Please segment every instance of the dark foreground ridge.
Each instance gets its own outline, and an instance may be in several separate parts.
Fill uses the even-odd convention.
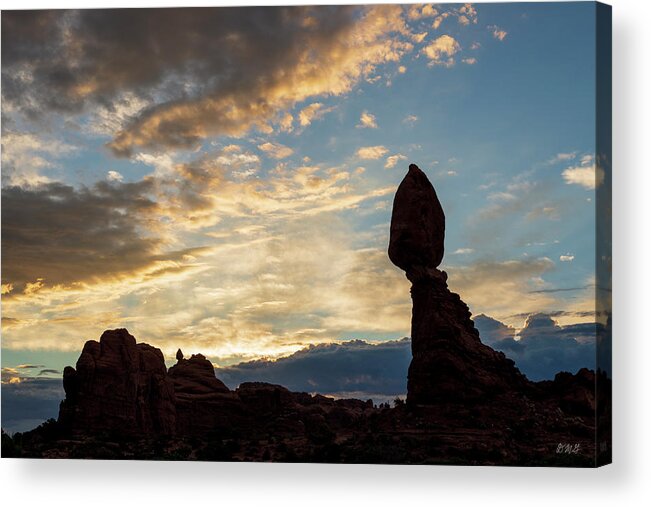
[[[186,360],[179,349],[176,364],[167,370],[161,350],[139,342],[125,329],[104,331],[99,341],[87,341],[75,367],[65,367],[63,380],[66,397],[61,404],[59,418],[12,439],[3,434],[2,456],[60,458],[164,459],[329,462],[593,466],[608,459],[609,446],[595,446],[595,426],[599,417],[608,422],[610,381],[599,372],[599,382],[604,386],[595,397],[595,373],[584,368],[575,375],[561,371],[553,381],[530,382],[505,355],[481,343],[465,303],[447,288],[447,273],[437,269],[443,257],[445,218],[433,187],[423,172],[413,163],[395,195],[388,256],[412,281],[412,361],[409,368],[407,404],[397,400],[394,407],[374,405],[371,400],[333,399],[317,394],[291,392],[282,386],[248,381],[232,391],[216,377],[212,363],[199,353]],[[609,426],[599,428],[609,436]]]

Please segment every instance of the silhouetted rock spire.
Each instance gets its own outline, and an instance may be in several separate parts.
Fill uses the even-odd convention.
[[[476,398],[525,387],[528,381],[505,355],[482,344],[468,308],[458,295],[450,292],[447,286],[447,274],[437,269],[443,258],[444,248],[445,217],[435,191],[427,176],[414,164],[410,164],[408,172],[398,188],[394,200],[388,253],[391,261],[406,272],[407,277],[412,283],[412,359],[408,374],[408,403],[420,405],[453,400]]]

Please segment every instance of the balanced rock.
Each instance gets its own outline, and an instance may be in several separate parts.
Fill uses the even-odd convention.
[[[422,272],[433,269],[439,266],[444,255],[445,215],[434,188],[426,176],[415,164],[410,164],[408,173],[399,186],[394,199],[390,230],[389,257],[396,266],[407,272],[407,276],[410,280]]]
[[[92,428],[96,431],[105,431],[126,434],[174,434],[176,427],[175,395],[172,381],[168,379],[162,351],[145,343],[136,344],[135,338],[125,329],[106,330],[102,335],[99,342],[93,340],[87,341],[75,367],[65,367],[63,383],[67,398],[61,403],[59,420],[67,432],[82,433]]]
[[[424,405],[453,400],[475,399],[527,387],[528,381],[505,355],[481,343],[468,307],[459,296],[448,289],[446,273],[437,269],[443,257],[445,217],[435,191],[425,174],[416,165],[410,164],[408,173],[397,190],[393,205],[389,247],[389,256],[392,262],[405,271],[408,279],[412,282],[411,294],[413,302],[411,331],[412,345],[412,359],[408,373],[408,389],[407,402],[411,405]]]

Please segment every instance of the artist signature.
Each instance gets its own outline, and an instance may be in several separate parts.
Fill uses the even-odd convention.
[[[558,454],[578,454],[580,451],[580,444],[578,443],[573,444],[569,443],[560,443],[557,445],[556,452]]]

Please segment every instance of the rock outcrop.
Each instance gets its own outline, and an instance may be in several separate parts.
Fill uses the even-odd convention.
[[[213,364],[201,354],[192,355],[189,359],[184,359],[181,354],[177,353],[177,363],[170,368],[168,374],[173,384],[176,402],[177,433],[189,435],[205,433],[217,427],[223,426],[228,413],[237,412],[236,408],[237,402],[234,395],[223,382],[216,378]]]
[[[167,374],[162,351],[145,343],[137,344],[135,338],[125,329],[104,331],[99,342],[93,340],[86,342],[75,368],[65,367],[63,380],[66,398],[61,404],[59,422],[71,433],[87,432],[90,427],[96,432],[113,431],[137,435],[144,434],[174,434],[176,430],[176,416],[174,386]]]
[[[437,269],[443,257],[444,247],[445,216],[434,189],[427,177],[416,165],[410,164],[408,172],[399,187],[394,200],[389,243],[389,256],[393,263],[406,272],[406,276],[412,283],[411,294],[413,302],[412,317],[412,361],[408,370],[408,405],[424,405],[460,399],[476,399],[527,387],[528,381],[505,355],[481,343],[467,306],[459,297],[448,289],[446,272]]]
[[[233,392],[217,378],[212,363],[200,353],[185,359],[180,351],[176,353],[177,363],[167,370],[161,350],[144,343],[136,343],[135,338],[124,329],[104,331],[99,342],[92,340],[86,343],[75,367],[65,367],[63,380],[66,397],[61,404],[58,423],[62,434],[68,437],[99,435],[148,438],[165,436],[200,437],[217,434],[245,433],[254,435],[260,432],[307,439],[331,437],[334,431],[350,426],[366,412],[374,410],[373,404],[356,400],[336,400],[319,395],[291,392],[282,386],[259,382],[244,382]]]

